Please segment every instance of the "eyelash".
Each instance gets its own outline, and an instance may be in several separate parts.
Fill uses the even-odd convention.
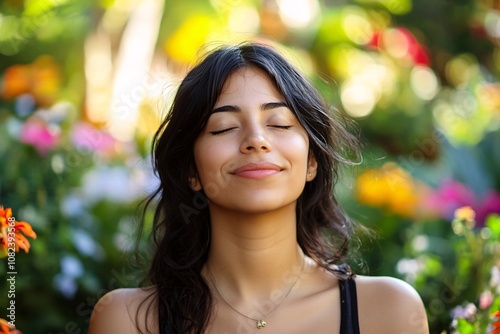
[[[229,128],[221,130],[215,131],[210,132],[211,134],[215,136],[219,135],[236,128],[232,127],[234,128]],[[290,125],[285,126],[273,125],[269,126],[271,127],[285,130],[289,130],[292,126]]]
[[[232,127],[234,128],[229,128],[221,130],[215,131],[210,132],[211,134],[215,136],[219,135],[236,128]]]
[[[284,126],[274,125],[270,126],[272,127],[282,129],[287,130],[291,128],[293,127],[290,125]]]

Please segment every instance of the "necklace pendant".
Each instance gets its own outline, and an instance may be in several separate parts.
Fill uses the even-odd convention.
[[[257,328],[260,329],[266,326],[266,322],[263,320],[261,319],[257,321]]]

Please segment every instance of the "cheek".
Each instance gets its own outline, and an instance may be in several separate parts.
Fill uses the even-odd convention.
[[[299,168],[307,168],[308,162],[309,146],[307,138],[303,139],[305,138],[299,136],[292,138],[288,138],[282,145],[283,149],[283,153],[287,155],[292,162]]]
[[[221,166],[223,165],[227,152],[227,148],[223,145],[214,145],[208,142],[203,142],[201,143],[195,143],[194,150],[194,155],[197,172],[200,178],[202,183],[210,182],[213,177],[220,174]]]

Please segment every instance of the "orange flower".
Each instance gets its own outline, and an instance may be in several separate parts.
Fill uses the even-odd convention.
[[[493,318],[496,318],[496,320],[493,324],[493,327],[492,334],[500,334],[500,310],[496,310],[492,315]]]
[[[31,68],[27,65],[13,65],[5,70],[3,76],[3,83],[1,87],[1,94],[3,98],[7,99],[11,99],[17,97],[17,96],[30,91],[31,83]]]
[[[0,318],[0,334],[23,334],[18,330],[16,330],[14,326],[10,325],[5,319]]]
[[[6,99],[13,99],[22,94],[29,93],[33,95],[38,104],[43,105],[49,105],[53,103],[60,88],[61,82],[59,66],[52,57],[46,55],[42,55],[35,60],[32,64],[20,65],[13,65],[5,69],[0,87],[0,96]]]
[[[12,209],[8,208],[4,209],[0,204],[0,257],[4,257],[8,255],[9,237],[9,231],[10,233],[14,232],[15,236],[14,242],[15,244],[15,251],[18,252],[20,248],[24,250],[27,254],[29,252],[30,244],[26,237],[27,236],[36,239],[36,234],[29,223],[23,221],[21,222],[17,221],[12,215]],[[9,230],[13,227],[13,231]]]

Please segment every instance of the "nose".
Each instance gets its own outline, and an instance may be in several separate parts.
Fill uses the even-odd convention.
[[[270,151],[271,147],[264,129],[259,126],[251,126],[245,134],[240,147],[240,151],[243,153],[262,152],[266,152]]]

